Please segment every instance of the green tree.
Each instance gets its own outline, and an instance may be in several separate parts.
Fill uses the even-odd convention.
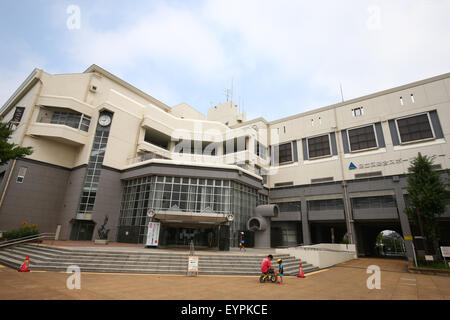
[[[422,156],[420,152],[417,157],[413,160],[409,169],[408,180],[408,185],[407,189],[409,202],[405,210],[410,219],[419,227],[419,222],[418,213],[419,213],[427,243],[431,242],[435,253],[439,254],[438,246],[439,240],[439,230],[437,224],[438,218],[444,213],[446,204],[446,195],[445,184],[441,181],[439,173],[432,168],[433,161],[426,156]]]
[[[0,165],[6,164],[9,160],[16,159],[22,157],[26,155],[31,155],[33,151],[31,147],[21,147],[15,144],[8,142],[14,130],[9,129],[7,123],[0,123]]]

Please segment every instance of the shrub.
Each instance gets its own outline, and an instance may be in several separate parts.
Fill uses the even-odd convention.
[[[39,234],[39,229],[37,224],[28,224],[24,221],[21,228],[15,229],[8,232],[3,233],[3,238],[10,240]]]
[[[341,241],[341,244],[348,244],[350,243],[347,235],[344,235]]]

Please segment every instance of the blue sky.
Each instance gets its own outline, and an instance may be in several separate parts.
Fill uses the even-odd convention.
[[[363,0],[321,1],[212,0],[208,1],[126,1],[102,0],[80,1],[20,0],[0,2],[0,104],[4,103],[35,66],[51,73],[78,73],[95,63],[170,106],[185,102],[205,114],[208,108],[226,100],[223,91],[233,83],[233,100],[247,112],[247,120],[261,116],[270,121],[301,112],[340,102],[340,83],[346,100],[440,74],[450,72],[450,0],[427,0],[367,1]],[[72,4],[80,9],[79,28],[69,30],[67,23],[74,13],[66,11]]]

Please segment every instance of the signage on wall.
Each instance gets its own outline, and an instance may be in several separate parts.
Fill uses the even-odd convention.
[[[404,162],[409,162],[413,161],[416,157],[410,157],[412,158],[403,159],[401,158],[393,160],[378,161],[374,162],[366,163],[359,164],[358,167],[352,162],[351,162],[349,166],[349,170],[353,170],[358,168],[360,169],[365,169],[379,167],[384,167],[392,165],[398,165],[403,163]],[[446,157],[444,156],[446,155],[443,154],[439,155],[433,155],[429,156],[428,155],[429,159],[434,160],[439,157]]]
[[[159,235],[160,231],[160,223],[158,222],[149,222],[148,227],[147,239],[146,246],[158,246]]]
[[[11,118],[11,122],[17,122],[17,123],[21,121],[25,108],[23,107],[16,107],[15,112],[12,119]]]

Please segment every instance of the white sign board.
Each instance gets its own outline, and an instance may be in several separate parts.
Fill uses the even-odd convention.
[[[189,276],[189,273],[196,273],[198,276],[198,256],[189,256],[188,259],[188,268],[187,273]]]
[[[450,257],[450,247],[444,247],[442,246],[440,247],[441,251],[443,257]]]
[[[146,244],[148,246],[158,246],[159,235],[160,231],[160,223],[158,222],[149,222],[148,227],[147,239]]]
[[[428,261],[433,261],[434,259],[435,258],[431,255],[425,255],[425,260]]]

